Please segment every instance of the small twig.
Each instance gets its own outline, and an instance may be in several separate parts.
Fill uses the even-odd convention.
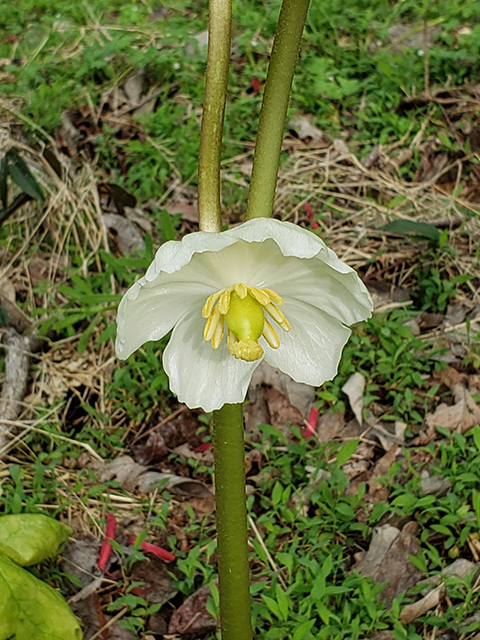
[[[117,615],[112,618],[95,633],[89,640],[95,640],[104,634],[102,633],[120,619],[127,613],[128,609],[127,607],[124,607]]]
[[[259,543],[265,553],[271,567],[274,571],[278,573],[279,581],[282,587],[286,592],[287,586],[282,574],[282,570],[278,566],[271,555],[266,546],[261,536],[259,531],[250,515],[247,515],[248,522],[252,528]]]
[[[186,406],[182,406],[153,427],[135,437],[135,438],[131,443],[131,445],[135,444],[139,440],[149,435],[153,432],[176,417],[182,412],[186,409]]]

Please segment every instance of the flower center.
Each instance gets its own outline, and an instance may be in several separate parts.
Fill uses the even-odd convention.
[[[258,341],[262,335],[270,346],[275,349],[279,347],[280,343],[276,330],[265,316],[265,310],[275,322],[285,331],[289,331],[290,325],[284,315],[277,307],[285,302],[277,293],[269,289],[262,289],[254,287],[248,287],[242,283],[236,283],[230,288],[219,291],[209,297],[202,310],[202,316],[207,319],[204,331],[204,338],[207,342],[211,341],[212,347],[217,350],[222,340],[224,333],[224,322],[227,326],[227,345],[229,350],[236,358],[248,361],[258,360],[263,354],[263,350]]]

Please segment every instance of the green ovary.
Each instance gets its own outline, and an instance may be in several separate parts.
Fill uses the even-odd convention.
[[[264,311],[262,305],[258,302],[248,293],[242,300],[235,291],[232,291],[228,310],[224,317],[227,327],[236,335],[239,340],[246,342],[250,340],[257,341],[262,334],[264,327]]]
[[[236,283],[230,288],[221,290],[209,296],[202,309],[202,315],[207,321],[204,328],[204,338],[216,350],[220,345],[224,335],[224,322],[227,326],[227,345],[230,352],[235,358],[249,362],[257,360],[263,356],[263,350],[258,341],[261,335],[272,349],[277,349],[280,343],[276,330],[265,317],[265,311],[285,331],[289,331],[291,325],[276,305],[283,305],[283,300],[274,290],[249,287],[242,283]]]

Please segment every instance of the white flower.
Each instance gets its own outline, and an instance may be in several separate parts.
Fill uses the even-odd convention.
[[[354,270],[344,263],[314,234],[293,224],[259,217],[222,233],[199,232],[186,235],[180,242],[170,241],[161,246],[146,274],[126,292],[119,306],[116,351],[119,358],[126,359],[145,342],[160,339],[173,329],[170,340],[163,354],[163,366],[169,378],[171,391],[190,408],[202,407],[207,412],[220,408],[226,403],[238,403],[244,400],[252,374],[262,359],[299,382],[317,386],[335,376],[342,350],[350,335],[349,325],[368,318],[373,310],[369,293]]]

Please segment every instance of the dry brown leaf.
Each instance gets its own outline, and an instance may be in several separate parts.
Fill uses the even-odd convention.
[[[471,396],[468,390],[462,385],[459,384],[454,386],[453,391],[455,402],[456,403],[450,406],[443,403],[438,406],[434,412],[426,415],[425,420],[428,427],[433,428],[438,426],[446,428],[452,431],[456,430],[463,433],[480,423],[480,408]]]
[[[477,568],[477,565],[468,560],[462,558],[458,558],[444,570],[439,574],[431,578],[425,582],[436,586],[427,592],[425,596],[416,602],[405,606],[399,616],[400,620],[406,624],[410,623],[428,611],[434,608],[440,603],[443,598],[445,590],[445,584],[440,580],[445,576],[450,577],[454,576],[464,578],[470,573]]]
[[[439,604],[444,595],[445,589],[445,585],[442,583],[430,592],[420,600],[414,603],[406,605],[400,613],[399,618],[403,623],[408,624]]]
[[[390,468],[395,461],[398,446],[395,442],[384,456],[377,461],[374,467],[368,483],[369,486],[368,501],[375,503],[387,500],[390,492],[388,488],[379,483],[377,479],[388,474]]]
[[[198,209],[198,205],[193,202],[175,202],[170,204],[165,207],[166,211],[170,214],[181,214],[183,220],[189,222],[198,223],[199,219]]]
[[[344,435],[345,421],[344,414],[338,411],[336,412],[327,411],[319,417],[317,422],[316,431],[319,442],[324,443],[328,443]]]
[[[278,370],[273,368],[263,361],[257,368],[252,377],[250,385],[249,394],[252,390],[256,390],[260,387],[265,386],[271,387],[277,390],[287,399],[290,404],[298,410],[303,418],[307,418],[312,404],[315,399],[315,390],[312,386],[296,382],[287,375]]]
[[[211,592],[208,583],[185,600],[183,604],[174,612],[169,624],[168,631],[169,634],[178,634],[182,635],[187,633],[198,634],[203,634],[214,631],[217,625],[216,620],[206,611],[206,604]]]
[[[202,483],[196,480],[179,476],[172,474],[159,472],[137,463],[130,456],[120,456],[107,465],[100,476],[100,482],[104,482],[108,480],[116,480],[122,484],[127,491],[133,492],[137,490],[147,493],[158,488],[159,483],[163,489],[178,495],[192,497],[194,496],[207,498],[212,496],[210,490]]]
[[[128,255],[142,252],[145,248],[145,243],[141,234],[135,224],[123,216],[112,213],[107,213],[103,215],[103,220],[109,232],[113,232],[115,242],[123,255]]]
[[[362,413],[363,407],[363,399],[366,381],[364,376],[361,373],[355,372],[342,387],[342,391],[347,395],[353,412],[360,425],[362,425],[363,421]]]
[[[420,546],[420,542],[415,534],[418,525],[414,522],[408,522],[400,532],[397,528],[390,525],[383,525],[375,529],[372,538],[368,551],[364,558],[352,568],[363,576],[370,576],[376,584],[386,582],[386,585],[379,595],[379,600],[386,599],[386,605],[390,606],[395,597],[406,591],[416,584],[423,575],[421,571],[412,565],[409,559],[411,555],[417,556]]]
[[[303,116],[291,119],[288,124],[289,129],[295,132],[299,139],[303,141],[309,139],[315,144],[324,141],[323,134],[319,128],[312,124],[312,116]]]

